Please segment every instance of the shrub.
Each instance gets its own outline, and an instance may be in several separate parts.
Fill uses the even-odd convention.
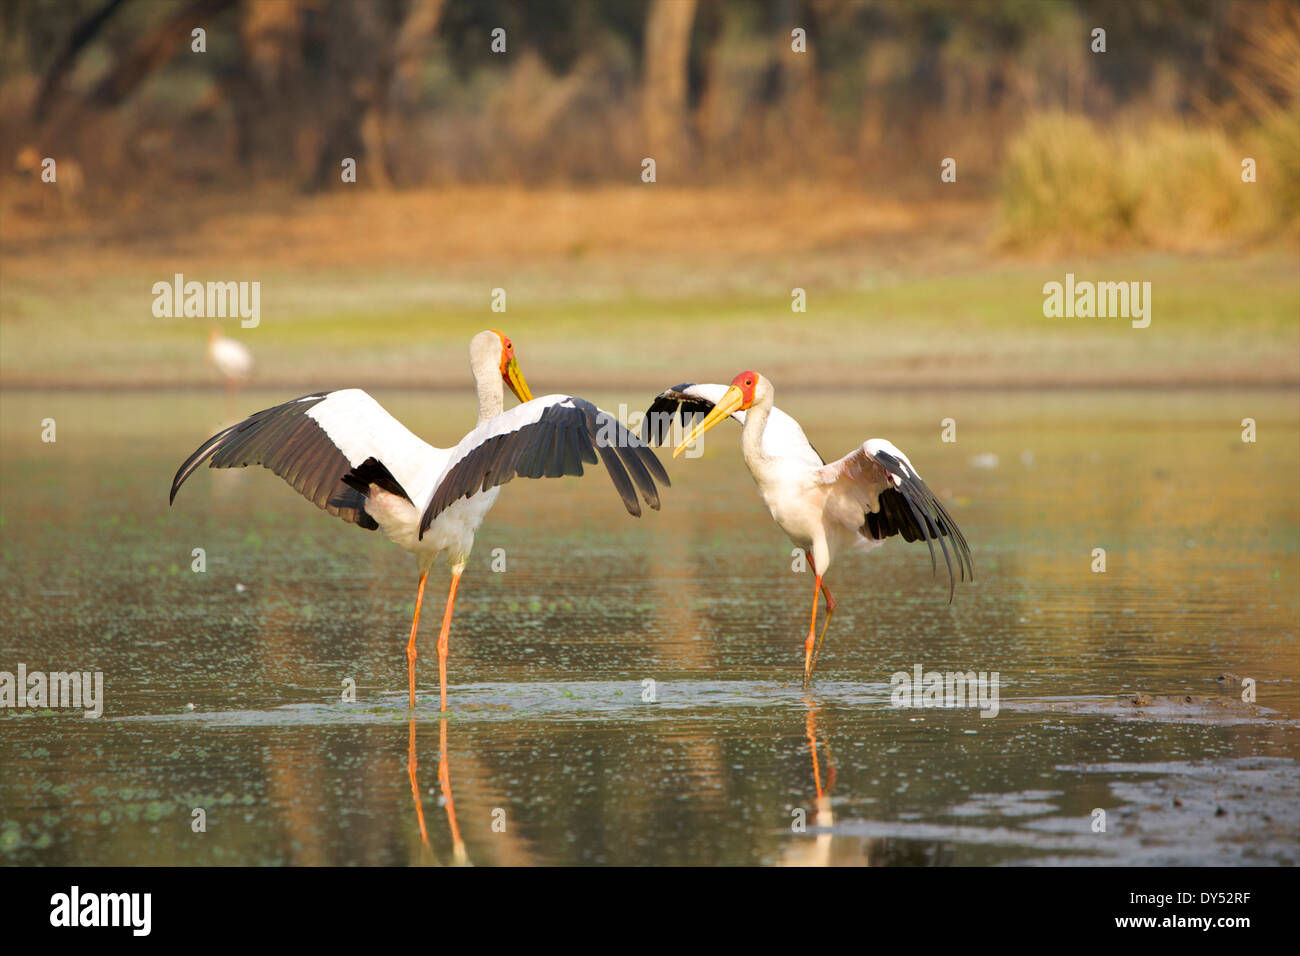
[[[1001,218],[1000,238],[1006,246],[1054,251],[1094,251],[1114,246],[1139,245],[1185,251],[1264,236],[1300,218],[1300,122],[1289,116],[1274,119],[1234,144],[1221,129],[1165,122],[1132,124],[1105,131],[1083,116],[1054,113],[1034,116],[1009,146],[1005,171],[1000,182]],[[1259,182],[1247,185],[1241,181],[1241,161],[1252,145],[1256,146]]]

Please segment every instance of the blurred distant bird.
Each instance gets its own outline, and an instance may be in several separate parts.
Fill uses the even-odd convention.
[[[213,325],[209,333],[206,355],[223,377],[228,392],[233,392],[250,378],[254,363],[251,351],[243,344],[235,340],[222,336],[218,328]]]
[[[676,458],[689,444],[729,416],[742,423],[742,454],[773,519],[807,555],[816,576],[810,629],[805,642],[804,683],[809,683],[836,603],[822,580],[839,551],[868,551],[880,546],[887,537],[901,534],[905,541],[926,540],[936,569],[933,541],[938,540],[949,568],[951,601],[956,580],[951,559],[955,555],[961,580],[974,577],[969,548],[960,530],[900,450],[884,439],[871,439],[834,463],[826,464],[809,442],[797,421],[774,406],[774,388],[769,380],[752,370],[737,374],[729,387],[716,384],[680,384],[661,393],[647,410],[641,434],[652,444],[664,442],[674,415],[679,413],[684,427],[689,419],[704,418],[673,452]],[[826,616],[820,637],[814,642],[818,591],[826,598]],[[951,557],[945,538],[953,545]]]
[[[581,398],[560,394],[533,399],[515,357],[512,343],[500,331],[480,331],[470,342],[470,363],[478,398],[478,424],[454,448],[437,448],[419,439],[361,389],[315,393],[257,413],[209,438],[179,467],[171,489],[171,501],[184,481],[206,460],[216,469],[260,464],[274,471],[319,507],[345,521],[370,530],[379,529],[398,546],[415,555],[420,573],[413,621],[407,647],[409,703],[415,707],[415,643],[427,574],[440,553],[446,554],[452,577],[438,645],[441,710],[446,710],[446,664],[450,626],[458,584],[472,548],[475,534],[505,483],[517,476],[533,478],[583,475],[583,463],[603,462],[629,514],[640,517],[637,491],[652,510],[661,507],[655,480],[668,487],[669,479],[656,455],[612,416]],[[503,412],[505,385],[523,404]]]

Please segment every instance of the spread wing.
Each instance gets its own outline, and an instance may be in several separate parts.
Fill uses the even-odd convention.
[[[419,439],[365,392],[355,388],[308,395],[259,412],[209,438],[178,468],[169,495],[173,502],[181,485],[206,460],[213,469],[261,465],[270,469],[316,505],[347,522],[372,530],[378,526],[363,507],[370,483],[414,501],[427,493],[447,454]]]
[[[685,383],[665,390],[656,397],[646,412],[641,426],[641,437],[651,445],[660,445],[667,441],[675,416],[680,417],[683,430],[688,429],[710,412],[722,398],[729,386],[718,384],[699,384]],[[769,416],[763,439],[764,451],[774,457],[795,458],[813,467],[824,465],[824,460],[811,445],[798,422],[780,409],[773,407]],[[746,412],[737,410],[730,417],[743,425]]]
[[[933,542],[938,541],[948,567],[951,602],[956,581],[974,577],[970,549],[962,533],[951,516],[898,448],[884,439],[871,439],[844,457],[817,470],[814,477],[819,483],[834,485],[826,507],[836,517],[865,536],[880,540],[899,534],[908,542],[924,540],[930,550],[933,568],[937,569]],[[953,556],[957,562],[957,572],[953,568]]]
[[[533,478],[583,475],[583,464],[603,463],[629,514],[641,515],[636,491],[652,509],[659,510],[660,502],[656,481],[669,487],[668,475],[654,453],[613,416],[581,398],[564,395],[551,395],[527,401],[475,428],[453,449],[422,512],[421,536],[436,517],[454,501],[503,484],[518,476]]]

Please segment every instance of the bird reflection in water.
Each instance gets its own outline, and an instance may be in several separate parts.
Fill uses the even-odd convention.
[[[836,773],[828,739],[822,746],[825,756],[826,777],[823,785],[822,764],[819,755],[817,728],[818,706],[811,697],[805,697],[807,712],[805,723],[805,731],[811,757],[813,779],[816,795],[811,825],[820,830],[812,840],[798,839],[786,848],[782,864],[789,866],[827,866],[831,864],[833,814],[830,794],[834,785]]]
[[[823,735],[820,749],[818,745],[818,719],[820,708],[811,697],[806,697],[805,733],[810,754],[816,799],[810,825],[819,831],[810,839],[807,834],[799,836],[785,847],[780,864],[786,866],[918,866],[951,865],[954,860],[952,845],[936,841],[863,836],[852,832],[854,819],[835,832],[831,796],[837,773],[827,734]]]
[[[828,738],[824,746],[826,757],[827,776],[825,788],[823,789],[818,756],[816,719],[818,708],[811,698],[805,698],[808,709],[805,725],[805,729],[810,749],[816,795],[816,811],[814,817],[814,825],[821,827],[833,827],[833,817],[830,798],[830,792],[834,785],[836,772]]]
[[[447,720],[439,720],[440,728],[440,743],[438,777],[441,792],[447,815],[452,844],[452,865],[460,866],[471,865],[458,825],[451,788],[447,738]],[[432,857],[418,780],[417,735],[415,719],[408,721],[408,773],[424,856]]]

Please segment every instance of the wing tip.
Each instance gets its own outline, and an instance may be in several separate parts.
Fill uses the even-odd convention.
[[[974,570],[969,545],[954,519],[907,460],[894,452],[893,447],[885,448],[889,443],[879,439],[873,439],[863,443],[864,450],[881,464],[898,489],[917,523],[920,538],[926,541],[932,560],[932,574],[937,575],[937,562],[933,542],[937,540],[943,553],[949,576],[949,606],[954,602],[956,582],[966,583],[974,581]],[[957,567],[955,572],[951,560],[956,557]],[[948,546],[949,542],[953,546],[950,553]]]

